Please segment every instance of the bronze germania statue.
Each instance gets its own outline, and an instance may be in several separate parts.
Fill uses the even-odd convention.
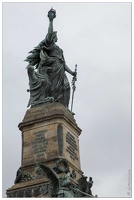
[[[55,10],[51,8],[51,9],[48,13],[49,23],[48,32],[44,40],[39,43],[39,45],[29,52],[31,54],[24,60],[30,63],[27,67],[28,74],[29,78],[29,83],[30,89],[26,90],[31,92],[30,93],[30,97],[27,108],[31,105],[31,107],[32,107],[48,102],[59,102],[65,106],[66,107],[68,107],[70,96],[70,87],[69,82],[65,73],[66,70],[70,74],[74,77],[73,81],[76,77],[76,71],[74,72],[70,70],[66,64],[63,54],[63,51],[56,45],[57,39],[57,32],[53,31],[53,21],[56,16],[56,12]]]

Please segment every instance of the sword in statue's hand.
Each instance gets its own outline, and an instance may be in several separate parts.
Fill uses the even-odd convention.
[[[71,107],[71,111],[72,113],[73,103],[74,97],[74,93],[76,89],[76,87],[75,83],[77,80],[77,63],[75,66],[75,71],[74,75],[72,79],[72,100]]]

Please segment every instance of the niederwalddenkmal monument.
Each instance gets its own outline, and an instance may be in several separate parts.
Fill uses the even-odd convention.
[[[84,198],[97,197],[92,194],[91,188],[93,184],[92,177],[85,176],[81,169],[80,161],[79,142],[79,137],[81,133],[81,129],[77,125],[72,111],[73,99],[75,88],[75,82],[77,79],[77,65],[75,66],[75,70],[73,71],[68,67],[65,61],[62,49],[56,45],[57,39],[57,32],[53,30],[53,22],[56,17],[56,12],[52,7],[48,14],[49,23],[48,32],[44,40],[41,41],[34,49],[29,52],[29,56],[24,60],[28,62],[27,70],[29,81],[29,87],[28,91],[30,95],[29,101],[27,106],[30,107],[26,112],[23,120],[18,126],[22,135],[22,145],[21,166],[17,171],[13,186],[7,190],[7,197],[20,198],[25,197],[46,198],[50,197],[61,198],[68,198],[79,197]],[[72,96],[71,111],[68,107],[70,98],[70,84],[66,75],[67,72],[72,75]]]

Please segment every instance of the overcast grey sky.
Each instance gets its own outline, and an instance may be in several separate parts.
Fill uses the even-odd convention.
[[[78,79],[76,83],[76,88],[73,111],[75,112],[75,118],[78,125],[82,130],[79,140],[80,144],[80,149],[81,167],[84,175],[93,177],[94,183],[92,190],[93,194],[102,197],[131,197],[128,194],[129,175],[131,168],[131,3],[106,3],[3,3],[3,28],[3,47],[2,51],[3,55],[3,70],[2,74],[3,78],[3,132],[2,139],[3,147],[2,151],[3,155],[2,161],[3,187],[3,197],[6,197],[6,189],[12,186],[16,176],[16,172],[21,165],[21,133],[17,126],[22,120],[26,112],[29,95],[26,91],[28,88],[28,79],[26,69],[27,63],[23,61],[31,50],[45,37],[48,27],[48,21],[47,14],[52,6],[57,11],[57,16],[54,22],[54,28],[58,33],[58,40],[57,45],[63,49],[66,63],[73,71],[76,63],[78,66]],[[67,73],[70,82],[72,77]]]

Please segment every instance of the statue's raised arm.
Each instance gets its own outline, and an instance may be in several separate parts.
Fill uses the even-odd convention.
[[[56,16],[56,12],[52,7],[51,9],[48,13],[49,22],[48,33],[46,37],[46,41],[47,43],[51,43],[53,40],[53,33],[54,35],[53,28],[53,20]]]

